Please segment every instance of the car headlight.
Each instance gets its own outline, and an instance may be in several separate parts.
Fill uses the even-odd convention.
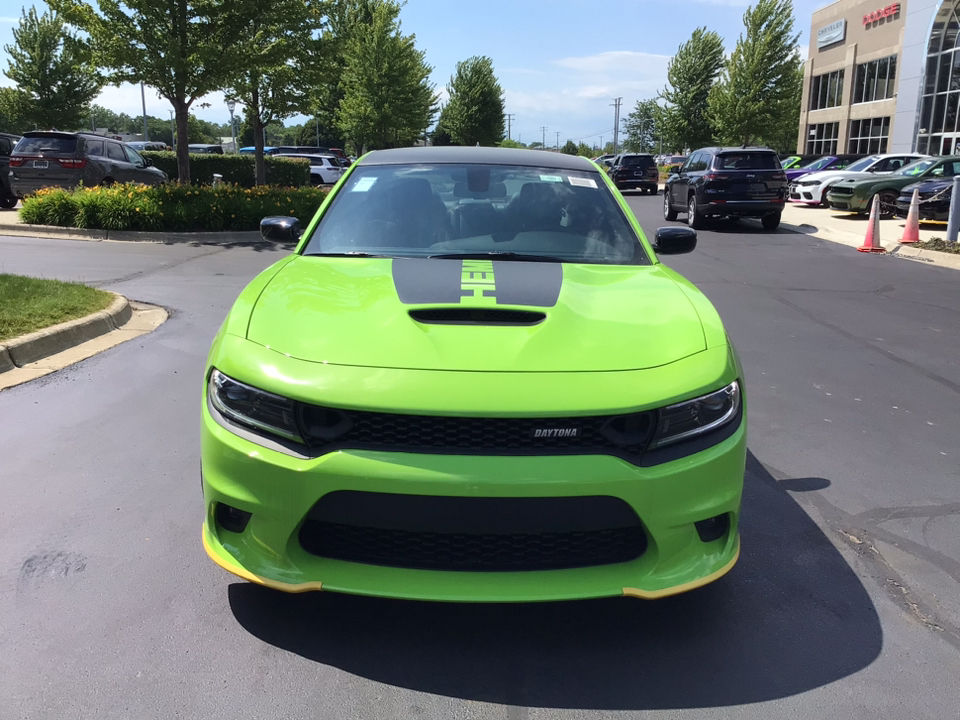
[[[798,183],[800,186],[807,187],[816,185],[820,184],[820,181],[816,180],[812,180],[810,181],[801,181]]]
[[[735,381],[722,389],[706,395],[660,409],[658,423],[649,447],[653,449],[709,433],[722,427],[732,421],[739,413],[741,401],[741,394],[739,382]]]
[[[259,389],[234,380],[215,369],[211,373],[208,385],[208,396],[211,403],[219,412],[232,421],[271,434],[301,443],[303,442],[297,423],[297,402]]]

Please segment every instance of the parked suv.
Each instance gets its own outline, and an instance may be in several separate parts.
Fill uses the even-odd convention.
[[[617,155],[613,160],[609,172],[612,180],[618,189],[641,189],[653,194],[657,193],[659,180],[659,171],[654,157],[650,154],[626,153]]]
[[[126,182],[135,182],[147,184],[159,184],[169,180],[166,173],[152,166],[152,162],[142,157],[137,151],[121,142],[100,135],[51,131],[35,131],[25,133],[16,146],[10,159],[10,186],[15,195],[22,198],[42,188],[51,186],[72,187],[82,184],[88,187]]]
[[[765,229],[775,229],[780,223],[787,192],[786,175],[775,152],[769,148],[759,147],[727,148],[713,147],[696,150],[679,169],[669,175],[664,193],[664,218],[670,221],[676,220],[678,212],[687,212],[687,225],[696,229],[703,226],[707,218],[720,216],[760,218]]]
[[[0,207],[7,208],[13,208],[19,200],[10,188],[9,169],[9,161],[14,147],[22,136],[4,133],[0,133]]]

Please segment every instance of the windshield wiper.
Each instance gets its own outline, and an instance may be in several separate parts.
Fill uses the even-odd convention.
[[[346,252],[327,253],[323,252],[305,253],[305,256],[334,257],[349,257],[372,258],[377,258],[394,257],[386,255],[371,253],[360,251],[350,251]]]
[[[492,251],[488,252],[439,254],[426,256],[432,259],[486,259],[518,261],[539,262],[564,262],[561,258],[553,256],[529,254],[504,251]]]

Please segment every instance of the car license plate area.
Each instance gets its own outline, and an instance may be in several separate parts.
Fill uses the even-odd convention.
[[[48,169],[48,160],[33,160],[33,168],[38,169]]]

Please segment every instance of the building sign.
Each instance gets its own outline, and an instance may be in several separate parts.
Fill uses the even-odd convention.
[[[846,20],[842,19],[821,28],[817,32],[817,49],[845,40]]]
[[[866,26],[884,19],[899,15],[900,11],[900,3],[896,2],[876,11],[863,15],[863,24]]]

